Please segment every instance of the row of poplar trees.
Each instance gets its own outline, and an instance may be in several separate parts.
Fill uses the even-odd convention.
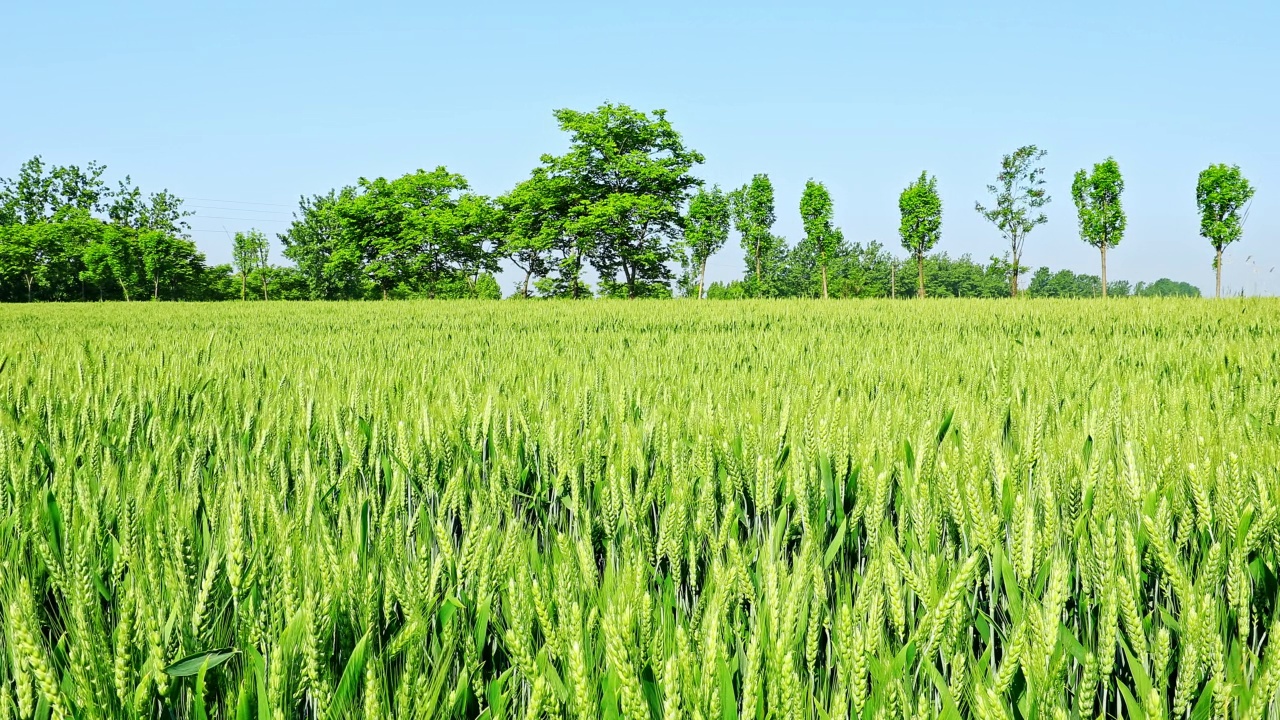
[[[297,265],[276,274],[282,282],[292,278],[311,299],[500,296],[493,276],[506,261],[520,270],[519,296],[588,297],[597,294],[628,298],[670,296],[674,288],[695,298],[706,295],[706,265],[736,230],[746,258],[741,294],[752,297],[804,294],[826,296],[866,248],[848,244],[833,220],[833,198],[823,182],[806,182],[799,208],[805,236],[792,248],[772,230],[776,219],[773,184],[763,173],[733,191],[707,186],[693,174],[704,155],[686,146],[661,109],[647,113],[609,102],[592,111],[557,110],[554,116],[570,140],[567,153],[544,156],[525,181],[495,199],[474,192],[464,177],[441,167],[392,179],[377,178],[302,199],[292,225],[279,236],[285,255]],[[0,293],[11,299],[87,299],[109,295],[201,298],[220,285],[222,295],[247,295],[251,267],[267,293],[269,242],[256,232],[235,238],[235,268],[208,268],[188,236],[182,201],[165,191],[146,198],[126,180],[113,192],[102,181],[103,166],[45,168],[36,157],[12,180],[0,180]],[[1045,151],[1027,145],[1004,157],[988,203],[974,206],[1002,234],[1010,250],[990,264],[1007,278],[1009,295],[1018,295],[1024,246],[1031,231],[1046,222]],[[1082,238],[1102,252],[1102,293],[1106,294],[1106,256],[1123,239],[1126,221],[1121,201],[1124,185],[1117,162],[1110,158],[1076,175],[1072,188]],[[1222,251],[1241,236],[1241,214],[1254,192],[1235,166],[1215,165],[1202,172],[1197,188],[1203,234],[1214,245],[1219,275]],[[935,177],[922,173],[900,194],[900,241],[915,261],[918,294],[924,297],[926,260],[941,239],[943,209]],[[583,277],[589,267],[598,278],[595,292]]]

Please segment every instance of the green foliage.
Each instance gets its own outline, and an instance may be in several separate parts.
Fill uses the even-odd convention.
[[[746,273],[743,280],[751,297],[772,297],[780,294],[779,281],[785,258],[785,243],[782,238],[772,234],[772,227],[776,219],[773,186],[766,174],[756,174],[749,183],[731,193],[731,212],[735,230],[740,234],[740,241],[746,257]]]
[[[364,297],[366,281],[363,276],[364,253],[353,234],[348,232],[339,208],[354,201],[356,190],[351,186],[338,190],[331,190],[327,194],[301,198],[291,226],[286,232],[279,235],[285,257],[294,262],[306,281],[311,299],[324,300],[352,299]]]
[[[465,178],[439,167],[429,173],[421,170],[392,181],[381,178],[359,181],[359,191],[352,201],[339,206],[339,213],[347,225],[347,230],[358,237],[365,256],[364,272],[386,299],[394,288],[406,287],[423,292],[430,297],[439,292],[441,284],[482,269],[495,269],[492,255],[483,243],[497,237],[495,211],[487,199],[468,192],[469,186]]]
[[[907,186],[900,195],[899,206],[901,221],[899,232],[902,244],[917,261],[918,273],[918,297],[926,297],[925,275],[924,268],[926,254],[934,248],[940,239],[942,219],[942,204],[937,189],[936,177],[930,177],[923,170],[919,179]]]
[[[1112,157],[1094,165],[1092,174],[1080,169],[1075,175],[1072,186],[1072,197],[1077,209],[1079,229],[1082,240],[1095,247],[1105,249],[1114,247],[1121,242],[1126,226],[1126,217],[1122,207],[1121,198],[1124,188],[1124,182],[1117,163]]]
[[[38,155],[22,165],[15,179],[0,178],[0,301],[127,299],[146,290],[158,299],[163,288],[171,297],[189,297],[205,293],[196,285],[205,275],[204,258],[186,236],[188,212],[182,209],[182,200],[163,190],[144,199],[142,191],[123,180],[118,191],[110,191],[102,178],[107,168],[92,162],[83,170],[78,166],[46,166]]]
[[[1216,252],[1214,263],[1217,279],[1216,296],[1221,297],[1221,270],[1222,254],[1229,245],[1239,240],[1243,231],[1243,219],[1241,212],[1253,197],[1255,190],[1241,172],[1238,166],[1229,166],[1215,163],[1200,173],[1196,190],[1197,203],[1201,216],[1201,235],[1209,240]]]
[[[1076,206],[1081,239],[1099,249],[1101,256],[1101,289],[1103,298],[1108,295],[1106,264],[1107,250],[1119,244],[1123,237],[1127,220],[1120,200],[1125,186],[1118,165],[1114,159],[1109,157],[1101,163],[1095,164],[1091,174],[1082,169],[1076,173],[1072,186],[1072,197]]]
[[[681,210],[690,192],[699,182],[690,171],[705,160],[701,154],[685,147],[680,135],[666,118],[665,110],[654,110],[651,115],[620,104],[607,103],[592,111],[557,110],[555,114],[561,129],[570,134],[570,150],[562,156],[543,156],[546,174],[567,188],[573,201],[563,222],[565,234],[577,239],[579,253],[587,257],[604,283],[617,282],[625,286],[628,298],[648,296],[656,284],[664,284],[672,278],[668,263],[672,260],[683,229]]]
[[[800,203],[800,213],[805,232],[805,237],[800,244],[807,247],[821,275],[821,295],[824,299],[828,297],[828,272],[831,264],[844,250],[843,234],[833,223],[833,205],[830,195],[825,186],[810,179],[806,184]]]
[[[681,257],[686,267],[686,285],[691,285],[691,273],[697,272],[697,287],[695,297],[702,298],[705,285],[706,268],[707,260],[724,246],[728,239],[731,215],[731,197],[720,190],[719,186],[715,186],[709,191],[701,187],[689,201],[685,222],[684,245],[687,254]]]
[[[1137,300],[1089,306],[968,300],[945,303],[513,303],[265,304],[0,307],[0,530],[0,712],[11,718],[649,718],[1268,717],[1276,699],[1280,577],[1280,394],[1272,376],[1280,329],[1277,301]]]
[[[520,290],[521,297],[530,297],[530,280],[534,281],[534,289],[543,296],[574,298],[591,297],[591,292],[582,277],[587,238],[578,235],[580,228],[572,221],[583,200],[572,177],[554,172],[551,167],[535,168],[530,177],[497,201],[505,214],[503,254],[526,274]]]
[[[1201,297],[1200,289],[1188,283],[1174,281],[1167,278],[1162,278],[1150,284],[1139,282],[1134,287],[1134,295],[1141,297]]]
[[[265,234],[254,229],[247,232],[237,232],[233,238],[232,257],[232,263],[241,278],[240,299],[245,301],[249,275],[257,271],[264,266],[262,259],[269,247],[269,242]]]
[[[1037,165],[1048,153],[1032,145],[1022,147],[1003,157],[996,184],[987,186],[987,190],[993,197],[993,204],[989,209],[980,202],[975,203],[975,209],[997,228],[1010,247],[1009,263],[1010,273],[1010,295],[1018,295],[1018,278],[1024,268],[1020,265],[1027,235],[1036,227],[1047,222],[1047,215],[1040,210],[1052,200],[1044,188],[1044,168]]]

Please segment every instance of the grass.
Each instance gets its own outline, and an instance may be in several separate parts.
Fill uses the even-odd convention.
[[[422,303],[0,306],[0,718],[118,718],[888,718],[1279,717],[1280,653],[1269,648],[1280,589],[1280,302],[1098,301]]]

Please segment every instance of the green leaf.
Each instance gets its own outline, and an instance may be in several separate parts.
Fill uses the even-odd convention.
[[[356,697],[367,659],[367,650],[371,632],[367,631],[356,644],[347,662],[328,710],[327,717],[331,719],[344,717],[350,708],[354,707]]]
[[[945,438],[952,424],[954,413],[954,409],[952,409],[947,411],[942,423],[937,433],[936,442],[939,447]]]
[[[823,567],[829,567],[839,553],[843,545],[846,536],[847,522],[840,524],[835,536],[824,553]]]
[[[197,675],[194,692],[193,705],[194,720],[208,720],[205,697],[206,689],[205,678],[210,665],[210,659],[207,657],[201,665]]]
[[[203,670],[213,669],[222,664],[239,652],[233,648],[223,648],[199,653],[188,656],[170,665],[163,670],[164,674],[174,677],[186,677],[195,675]]]

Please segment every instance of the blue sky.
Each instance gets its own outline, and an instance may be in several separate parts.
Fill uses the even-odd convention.
[[[1280,2],[986,2],[846,3],[675,2],[656,0],[641,4],[596,2],[10,3],[0,15],[0,74],[5,78],[0,126],[0,175],[12,175],[23,160],[38,153],[53,163],[105,162],[113,178],[128,173],[147,191],[167,187],[195,205],[194,237],[213,262],[229,259],[228,229],[282,230],[296,198],[369,177],[444,165],[467,176],[478,191],[498,195],[526,176],[541,154],[566,147],[550,111],[561,106],[587,110],[606,100],[665,110],[688,143],[708,157],[699,175],[726,188],[768,172],[777,188],[779,231],[794,242],[801,233],[797,207],[804,182],[811,177],[828,183],[847,239],[879,240],[897,251],[897,194],[924,169],[937,175],[944,203],[943,251],[983,258],[1004,251],[999,235],[973,211],[1006,152],[1029,142],[1048,150],[1049,222],[1028,240],[1025,263],[1097,273],[1097,251],[1079,242],[1069,190],[1073,172],[1113,154],[1125,173],[1129,234],[1109,256],[1110,278],[1150,281],[1165,275],[1212,290],[1211,248],[1199,235],[1193,192],[1197,173],[1213,161],[1238,164],[1258,189],[1241,243],[1229,251],[1224,283],[1232,289],[1280,295],[1280,205],[1280,55],[1275,44]],[[710,266],[712,280],[739,276],[743,258],[735,237]]]

